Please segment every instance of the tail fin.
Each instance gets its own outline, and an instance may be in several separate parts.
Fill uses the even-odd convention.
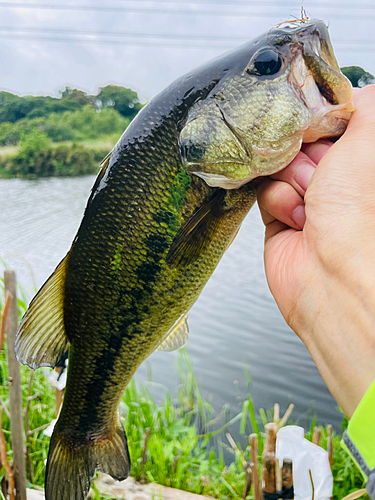
[[[115,479],[120,480],[126,479],[130,472],[130,460],[126,435],[121,423],[118,421],[116,430],[111,437],[100,440],[92,440],[84,444],[75,443],[74,439],[60,432],[57,423],[51,439],[46,471],[45,488],[46,500],[84,500],[89,492],[91,481],[96,469],[109,474]]]

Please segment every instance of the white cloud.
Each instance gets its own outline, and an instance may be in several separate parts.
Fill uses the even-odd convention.
[[[46,40],[42,41],[8,39],[2,35],[15,36],[17,32],[0,31],[0,66],[2,88],[22,94],[56,94],[66,85],[80,88],[94,94],[98,87],[111,83],[133,87],[144,98],[150,98],[180,75],[241,42],[223,42],[223,48],[211,47],[220,42],[211,40],[201,41],[148,39],[128,39],[133,42],[147,43],[147,46],[84,43]],[[52,29],[84,31],[153,33],[210,37],[243,37],[244,41],[250,39],[266,30],[274,24],[288,18],[291,12],[298,13],[299,8],[293,10],[291,2],[280,2],[277,8],[270,6],[268,1],[260,0],[258,5],[231,5],[228,0],[226,7],[203,4],[198,9],[203,11],[225,9],[229,12],[239,12],[251,9],[251,13],[258,13],[258,17],[238,16],[223,16],[126,13],[33,9],[1,9],[0,27]],[[305,8],[313,15],[330,21],[331,36],[341,65],[358,64],[375,74],[375,37],[373,29],[375,9],[360,10],[356,5],[351,9],[342,9],[340,0],[330,0],[331,8],[325,8],[321,2],[305,0]],[[177,1],[171,4],[152,1],[146,4],[121,3],[111,0],[105,5],[122,6],[127,5],[163,9],[180,8],[186,10],[194,6]],[[70,34],[47,33],[43,35],[48,38],[71,37]],[[104,5],[92,0],[80,0],[79,4],[94,5]],[[43,36],[35,32],[17,34],[24,37]],[[174,45],[183,43],[183,47],[174,48],[157,45],[161,43]],[[353,45],[354,40],[364,40],[364,45]],[[58,0],[53,0],[54,4],[63,3]],[[200,1],[195,0],[194,9]],[[355,16],[364,18],[356,20]]]

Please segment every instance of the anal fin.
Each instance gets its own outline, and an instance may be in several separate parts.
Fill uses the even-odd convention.
[[[32,301],[22,320],[16,336],[15,351],[17,359],[22,363],[28,365],[34,369],[41,366],[47,366],[54,367],[60,360],[69,348],[69,341],[65,332],[63,304],[64,300],[64,290],[67,256],[60,263],[54,272],[42,287]]]

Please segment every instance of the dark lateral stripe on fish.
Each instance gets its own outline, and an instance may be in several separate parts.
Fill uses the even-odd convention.
[[[92,423],[100,419],[100,404],[103,400],[104,394],[107,384],[101,375],[104,373],[111,373],[119,352],[121,352],[125,341],[128,341],[138,333],[134,327],[129,332],[129,327],[137,323],[139,319],[148,313],[149,307],[146,296],[152,293],[153,289],[153,284],[157,283],[157,277],[162,268],[158,263],[164,258],[169,245],[168,240],[159,233],[147,235],[144,241],[147,249],[147,253],[145,261],[141,263],[139,267],[134,270],[139,280],[146,284],[140,285],[136,288],[126,289],[120,293],[118,304],[119,308],[116,318],[123,318],[119,325],[113,325],[113,329],[118,331],[116,334],[112,334],[108,343],[108,348],[101,352],[100,356],[96,357],[94,366],[91,375],[91,381],[87,386],[87,392],[90,396],[90,406],[87,410],[87,414],[83,412],[79,421],[79,428],[83,433],[90,432]],[[129,304],[129,296],[131,299],[131,306],[128,305],[121,311],[121,303]],[[162,211],[157,214],[159,214],[166,211]]]
[[[101,420],[102,414],[101,405],[105,396],[104,392],[108,383],[108,379],[113,372],[114,365],[118,354],[121,350],[126,337],[123,337],[118,334],[110,336],[108,347],[95,360],[95,366],[93,366],[89,384],[87,384],[87,393],[91,397],[85,403],[85,408],[82,412],[79,419],[78,424],[79,433],[84,436],[88,436],[93,430],[93,424]],[[103,378],[103,373],[108,373],[109,377],[107,379]]]

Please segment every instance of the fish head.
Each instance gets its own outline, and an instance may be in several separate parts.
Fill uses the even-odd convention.
[[[351,82],[341,73],[335,57],[326,25],[321,20],[311,20],[297,25],[292,23],[277,27],[227,55],[226,73],[205,99],[197,101],[191,108],[179,137],[180,152],[184,168],[189,172],[200,176],[211,186],[229,189],[237,188],[259,176],[271,175],[284,168],[299,152],[302,142],[313,142],[320,138],[342,136],[353,110]]]

